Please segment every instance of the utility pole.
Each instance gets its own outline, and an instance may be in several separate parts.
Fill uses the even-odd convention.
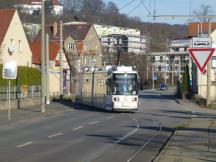
[[[42,10],[41,25],[42,29],[40,30],[42,31],[41,34],[41,112],[44,113],[45,113],[45,73],[44,75],[45,71],[45,13],[44,0],[42,0]]]
[[[49,79],[49,36],[50,35],[46,34],[46,104],[50,104],[50,94]]]
[[[63,99],[63,57],[62,59],[63,51],[63,24],[61,19],[60,22],[60,54],[59,52],[60,56],[59,54],[60,58],[59,56],[60,60],[60,99]]]
[[[211,103],[211,60],[210,60],[207,65],[207,85],[206,94],[207,106],[208,108]],[[211,34],[211,24],[209,20],[209,38]]]
[[[155,78],[154,74],[155,76],[154,71],[154,65],[152,60],[152,89],[155,89],[154,78],[155,80],[154,76]]]
[[[178,76],[179,81],[181,77],[181,54],[179,57],[179,69],[178,73],[179,71]]]
[[[167,75],[166,70],[166,63],[165,61],[165,66],[164,79],[164,84],[166,85],[167,84],[166,79]]]
[[[172,72],[171,70],[172,74],[171,72],[172,78],[172,87],[174,84],[174,60],[175,59],[171,60]]]

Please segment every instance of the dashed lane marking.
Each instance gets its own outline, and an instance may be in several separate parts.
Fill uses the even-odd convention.
[[[93,125],[99,123],[101,121],[93,121],[95,122],[90,122],[89,125]]]
[[[114,117],[112,116],[108,116],[110,117],[106,117],[106,119],[112,119]]]
[[[77,127],[71,130],[74,130],[72,131],[78,130],[84,127],[82,126],[78,126],[80,127]]]
[[[51,138],[62,135],[64,133],[59,132],[61,133],[58,133],[48,136],[48,138]]]
[[[23,144],[17,146],[15,147],[19,148],[29,145],[33,143],[32,141],[28,142],[27,142]]]

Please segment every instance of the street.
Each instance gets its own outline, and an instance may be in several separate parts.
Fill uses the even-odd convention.
[[[159,91],[146,91],[140,93],[139,111],[132,113],[118,113],[102,111],[93,108],[80,105],[73,107],[71,103],[71,110],[61,114],[44,118],[40,118],[39,120],[31,120],[24,122],[14,124],[10,127],[1,127],[0,132],[1,139],[0,140],[0,162],[45,162],[49,161],[56,162],[88,162],[92,161],[97,162],[108,162],[112,161],[121,162],[130,162],[152,161],[158,154],[160,150],[164,145],[172,134],[175,128],[179,127],[190,118],[191,114],[189,111],[184,110],[182,106],[175,101],[168,91],[162,96]]]

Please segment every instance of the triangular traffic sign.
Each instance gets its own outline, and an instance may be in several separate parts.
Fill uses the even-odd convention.
[[[215,48],[188,48],[188,51],[191,57],[192,57],[200,71],[202,72],[200,73],[203,73],[207,64],[211,58],[215,50]]]

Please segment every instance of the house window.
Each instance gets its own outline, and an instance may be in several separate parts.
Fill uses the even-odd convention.
[[[17,41],[19,42],[19,51],[21,54],[22,50],[22,44],[21,40]]]
[[[69,43],[71,44],[68,44],[68,50],[70,51],[75,50],[75,45],[73,43]]]

